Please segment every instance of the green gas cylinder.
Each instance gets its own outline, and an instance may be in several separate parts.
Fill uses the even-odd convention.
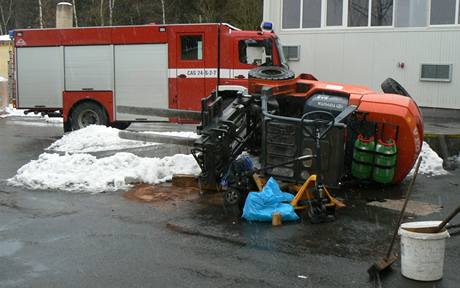
[[[367,138],[360,134],[354,144],[353,158],[352,167],[352,175],[359,179],[369,179],[371,176],[373,168],[375,144],[374,137]]]
[[[390,138],[386,141],[379,140],[375,147],[374,168],[372,177],[374,181],[385,184],[392,182],[395,172],[396,165],[397,161],[397,148],[396,144],[394,140]]]

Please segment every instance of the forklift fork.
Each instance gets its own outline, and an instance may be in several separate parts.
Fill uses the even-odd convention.
[[[311,175],[304,183],[302,186],[298,185],[293,185],[293,187],[297,192],[294,198],[290,203],[294,208],[296,210],[304,209],[308,209],[309,205],[301,202],[310,203],[315,198],[314,193],[310,190],[311,188],[316,189],[317,179],[317,175]],[[335,206],[339,208],[345,207],[345,204],[332,196],[326,188],[327,187],[323,187],[325,195],[328,200],[326,207],[330,207]]]

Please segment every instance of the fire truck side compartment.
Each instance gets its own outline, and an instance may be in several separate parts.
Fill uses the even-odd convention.
[[[164,108],[168,108],[168,44],[145,44],[143,45],[117,45],[114,47],[115,63],[115,106],[147,107]],[[143,116],[121,113],[116,110],[116,119],[119,121],[132,121],[137,120],[141,117],[147,120],[160,120],[165,118],[150,116]]]
[[[65,46],[64,51],[65,81],[65,91],[113,91],[113,46],[109,45],[93,45],[91,46]]]
[[[17,48],[16,60],[17,62],[17,106],[23,108],[62,108],[62,91],[64,91],[64,52],[63,47],[25,47],[23,48]]]

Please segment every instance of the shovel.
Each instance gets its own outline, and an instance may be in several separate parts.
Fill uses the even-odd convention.
[[[398,231],[405,213],[405,210],[411,194],[415,180],[417,176],[418,172],[422,159],[421,155],[416,164],[416,168],[408,188],[403,206],[401,210],[397,224],[395,227],[392,240],[388,249],[386,256],[373,264],[367,271],[371,278],[375,278],[380,275],[380,273],[391,266],[398,258],[396,255],[392,254],[394,243],[398,234]]]
[[[404,228],[404,230],[405,230],[418,233],[438,233],[442,231],[443,229],[451,219],[453,219],[460,211],[460,206],[459,206],[445,219],[437,226],[425,227],[408,228]]]

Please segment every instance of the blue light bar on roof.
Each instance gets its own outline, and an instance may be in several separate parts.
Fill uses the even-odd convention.
[[[268,22],[262,22],[261,27],[262,31],[268,32],[272,32],[273,30],[273,24],[274,23],[266,21]]]

